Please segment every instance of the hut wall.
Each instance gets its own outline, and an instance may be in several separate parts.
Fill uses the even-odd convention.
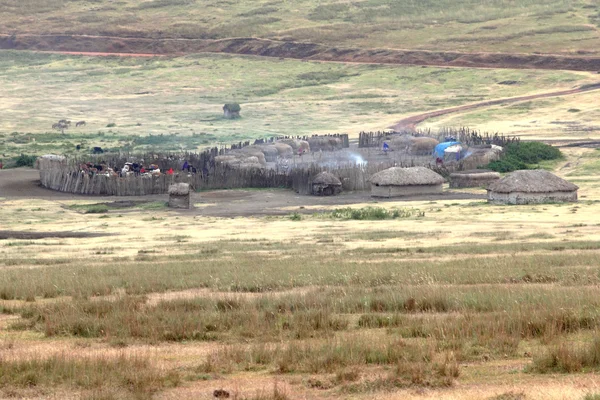
[[[469,188],[486,187],[490,184],[496,181],[501,177],[493,177],[492,176],[483,178],[482,177],[463,175],[455,176],[451,174],[450,179],[450,188]]]
[[[340,194],[342,191],[342,185],[321,184],[313,183],[312,188],[312,194],[318,196],[332,196]]]
[[[382,197],[386,198],[407,196],[416,195],[420,195],[437,194],[442,193],[442,184],[434,185],[419,185],[397,186],[378,186],[374,184],[371,184],[371,197]]]
[[[578,197],[577,195],[577,191],[567,192],[530,193],[518,192],[504,193],[500,193],[488,190],[488,202],[498,204],[534,204],[558,202],[577,202]]]
[[[169,199],[168,206],[171,208],[190,209],[191,207],[191,197],[189,193],[186,195],[172,195],[174,194],[169,195]]]

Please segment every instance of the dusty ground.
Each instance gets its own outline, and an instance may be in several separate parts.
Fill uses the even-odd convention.
[[[223,190],[195,193],[191,197],[196,209],[188,211],[178,211],[187,215],[197,215],[219,217],[287,215],[293,212],[304,213],[315,213],[334,206],[343,206],[368,203],[372,204],[397,202],[397,199],[375,199],[370,197],[368,193],[361,192],[347,193],[333,197],[320,197],[299,195],[290,190],[275,189],[265,190],[251,189],[249,190]],[[0,170],[0,196],[8,200],[29,199],[52,200],[84,200],[88,202],[101,203],[120,201],[139,201],[141,197],[85,196],[58,192],[45,189],[39,185],[39,174],[37,170],[29,169]],[[485,198],[485,193],[481,192],[477,193],[453,191],[447,191],[439,195],[413,196],[405,197],[405,201],[423,201],[480,200]],[[144,196],[143,201],[168,201],[168,195]]]

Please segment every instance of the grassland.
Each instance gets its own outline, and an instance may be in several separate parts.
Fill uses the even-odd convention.
[[[301,208],[302,217],[215,218],[158,208],[109,209],[100,215],[80,212],[98,200],[0,199],[1,228],[22,231],[91,231],[113,235],[91,238],[8,239],[0,241],[0,395],[18,397],[39,397],[59,393],[64,398],[203,398],[221,387],[244,399],[347,398],[492,399],[511,394],[529,399],[579,399],[593,395],[600,363],[598,358],[600,255],[598,222],[600,183],[592,170],[598,154],[594,149],[565,149],[567,159],[557,166],[557,173],[573,178],[581,186],[580,203],[527,206],[493,206],[481,201],[423,201],[374,204],[392,210],[414,210],[395,219],[353,220],[334,213],[311,213]]]
[[[597,79],[593,74],[558,71],[533,71],[454,69],[307,62],[218,55],[191,55],[186,57],[143,59],[74,57],[26,52],[2,51],[0,55],[0,81],[3,97],[0,107],[3,117],[0,123],[0,154],[10,158],[16,154],[75,153],[78,144],[86,151],[95,146],[116,150],[194,150],[220,143],[229,143],[263,136],[336,132],[346,132],[355,137],[360,130],[381,129],[390,126],[406,115],[483,100],[571,88],[593,82]],[[242,103],[242,118],[234,121],[222,119],[222,105],[231,101]],[[63,134],[52,130],[50,125],[62,118],[87,121],[86,127],[72,127]],[[518,80],[518,85],[502,84]]]
[[[3,33],[16,35],[16,39],[23,34],[78,34],[147,37],[154,38],[208,38],[255,37],[324,43],[333,46],[352,46],[364,48],[394,48],[475,51],[531,52],[564,53],[597,51],[600,38],[598,31],[599,11],[593,0],[550,0],[542,2],[527,0],[502,0],[483,2],[472,0],[455,1],[451,0],[419,2],[407,1],[362,0],[350,3],[336,0],[283,2],[264,0],[249,2],[207,0],[202,2],[195,0],[125,0],[108,4],[55,0],[43,2],[4,0],[0,4],[0,17],[3,22]]]
[[[595,105],[596,93],[590,93],[573,96],[566,96],[549,99],[536,100],[501,106],[496,106],[485,109],[451,115],[430,120],[420,125],[421,128],[437,129],[446,126],[475,126],[480,129],[490,131],[494,130],[518,135],[531,140],[547,140],[598,139],[598,121],[600,117],[600,113]]]

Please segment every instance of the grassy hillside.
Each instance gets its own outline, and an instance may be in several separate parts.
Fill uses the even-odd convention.
[[[359,1],[317,0],[285,1],[261,0],[251,1],[193,0],[123,0],[114,2],[51,0],[0,0],[0,17],[3,33],[16,34],[32,33],[55,34],[68,33],[125,36],[195,38],[259,37],[324,43],[333,46],[379,47],[476,51],[558,52],[597,51],[600,43],[600,11],[594,0],[497,0],[484,2],[477,0],[432,0],[424,1],[402,0],[365,0]]]
[[[534,139],[568,140],[573,139],[588,138],[596,140],[600,139],[600,128],[598,124],[600,113],[596,104],[598,93],[593,92],[578,95],[536,100],[494,107],[432,119],[420,125],[421,128],[430,128],[435,129],[446,126],[476,126],[483,130],[498,131],[520,135],[525,138]]]
[[[570,88],[594,81],[594,74],[558,71],[455,69],[325,63],[265,59],[250,57],[204,55],[170,58],[143,59],[74,57],[24,52],[0,52],[0,85],[2,92],[0,131],[0,155],[11,156],[23,152],[34,154],[73,151],[76,145],[140,149],[149,147],[172,150],[201,148],[207,145],[275,135],[345,132],[355,136],[363,129],[385,129],[409,114],[489,99]],[[87,121],[86,127],[68,129],[64,135],[51,129],[52,124],[62,118]],[[242,104],[241,120],[222,119],[222,105],[233,100]]]

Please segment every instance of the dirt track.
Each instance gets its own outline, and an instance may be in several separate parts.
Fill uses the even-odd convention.
[[[6,35],[0,35],[0,49],[31,50],[77,53],[89,52],[110,55],[119,55],[125,53],[140,55],[177,55],[192,53],[210,52],[321,61],[441,66],[495,68],[600,71],[600,57],[596,56],[507,53],[469,53],[438,51],[392,49],[368,49],[328,47],[321,44],[252,38],[236,38],[217,40],[174,38],[160,39],[138,37],[126,37],[79,35]]]
[[[405,118],[401,120],[390,128],[399,131],[411,131],[416,129],[416,125],[423,122],[428,119],[440,116],[479,108],[512,103],[537,99],[570,95],[592,91],[600,90],[600,83],[588,85],[574,89],[562,91],[545,93],[534,95],[523,96],[486,101],[472,104],[438,110],[420,114]]]

